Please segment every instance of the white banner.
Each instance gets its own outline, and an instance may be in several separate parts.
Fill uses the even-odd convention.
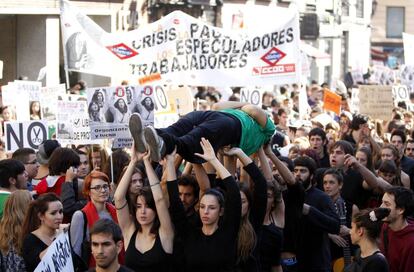
[[[61,85],[53,87],[45,87],[41,88],[40,103],[42,111],[42,119],[50,121],[52,121],[56,120],[57,108],[57,102],[59,98],[65,96],[66,92],[65,86],[66,85],[62,84]]]
[[[414,35],[406,33],[403,33],[404,54],[404,57],[405,65],[414,66]]]
[[[243,87],[242,89],[241,87],[240,98],[240,102],[247,102],[253,105],[260,107],[262,107],[262,101],[263,91],[261,88],[255,87]]]
[[[282,9],[285,17],[264,17],[267,27],[236,31],[226,30],[208,25],[204,22],[179,11],[175,11],[156,22],[143,26],[136,30],[124,33],[107,33],[95,23],[67,1],[63,1],[61,8],[61,21],[65,53],[66,65],[69,70],[106,76],[121,75],[126,79],[135,80],[139,79],[141,86],[153,81],[171,84],[224,86],[262,85],[294,83],[299,81],[300,74],[299,27],[299,20],[297,11],[293,9]]]
[[[57,104],[59,110],[57,114],[57,132],[56,136],[57,140],[70,140],[74,143],[84,144],[88,143],[91,138],[90,133],[89,118],[87,109],[87,105],[86,101],[58,101]]]
[[[16,121],[6,122],[4,126],[5,130],[4,134],[5,136],[6,152],[13,152],[20,148],[25,148],[23,147],[31,148],[37,150],[39,145],[45,140],[48,139],[48,127],[46,122],[42,120],[37,121],[32,121],[20,122]]]
[[[41,272],[45,271],[56,272],[65,272],[74,271],[73,262],[72,263],[71,245],[70,247],[68,232],[66,232],[59,235],[48,248],[46,253],[41,260],[40,264],[36,268],[34,272]]]

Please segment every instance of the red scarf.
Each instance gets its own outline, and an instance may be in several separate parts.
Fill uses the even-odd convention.
[[[82,210],[85,214],[87,219],[88,227],[89,231],[91,229],[97,220],[99,220],[99,215],[95,206],[90,200]],[[118,225],[118,221],[115,206],[107,202],[105,206],[107,210],[110,214],[113,221]],[[120,253],[119,252],[118,259],[120,264],[124,264],[124,256],[125,254],[124,247]],[[91,256],[89,262],[89,267],[91,268],[96,266],[95,260],[92,254],[89,256]]]

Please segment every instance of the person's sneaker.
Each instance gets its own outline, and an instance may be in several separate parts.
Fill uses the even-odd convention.
[[[135,150],[141,153],[147,152],[146,151],[146,143],[144,137],[143,129],[142,120],[139,114],[138,113],[134,113],[130,116],[129,123],[129,128],[131,135],[134,140],[134,146]]]
[[[163,139],[159,136],[158,135],[154,127],[149,126],[144,129],[144,136],[149,148],[152,161],[158,162],[162,159],[165,154],[165,149],[166,151],[165,145]]]

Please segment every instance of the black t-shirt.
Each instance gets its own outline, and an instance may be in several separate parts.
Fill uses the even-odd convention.
[[[30,272],[35,270],[37,266],[40,262],[41,261],[39,256],[41,252],[48,248],[48,245],[47,245],[35,235],[31,233],[29,233],[25,238],[23,243],[22,252],[22,256],[25,262],[27,271]]]
[[[283,238],[283,229],[279,228],[272,223],[268,225],[263,225],[262,228],[257,237],[258,255],[257,257],[260,265],[260,271],[271,271],[271,267],[280,265],[281,254],[282,250]]]
[[[373,255],[363,258],[359,256],[355,257],[354,261],[349,267],[344,270],[346,272],[357,272],[355,271],[362,272],[387,272],[389,271],[387,262],[385,256],[380,253],[380,251],[376,251]]]
[[[115,272],[132,272],[134,271],[124,266],[120,266],[120,268]],[[89,272],[96,272],[96,268],[92,268],[87,271]]]

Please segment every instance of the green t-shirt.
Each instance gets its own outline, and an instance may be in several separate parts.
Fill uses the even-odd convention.
[[[0,219],[2,218],[5,205],[6,200],[7,200],[11,193],[7,191],[1,190],[0,191]]]
[[[245,152],[248,156],[254,153],[265,143],[270,140],[275,131],[275,125],[269,117],[268,115],[266,125],[263,129],[250,115],[239,109],[225,109],[221,111],[231,114],[240,120],[242,128],[240,142],[238,146]]]

